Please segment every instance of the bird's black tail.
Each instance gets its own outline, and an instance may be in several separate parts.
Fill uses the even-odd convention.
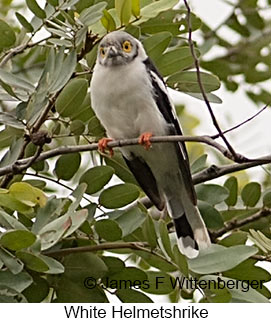
[[[206,228],[204,223],[196,228],[193,229],[188,221],[186,214],[184,213],[183,215],[177,218],[173,219],[175,227],[177,237],[178,241],[178,246],[181,252],[189,258],[195,258],[198,254],[200,249],[207,248],[210,244],[210,239]],[[199,213],[197,207],[195,212]],[[201,216],[198,213],[196,216]]]

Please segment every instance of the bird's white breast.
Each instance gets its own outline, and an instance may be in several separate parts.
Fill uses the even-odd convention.
[[[126,65],[114,67],[106,67],[97,63],[95,67],[91,83],[91,96],[92,106],[97,116],[105,128],[109,137],[116,139],[120,139],[137,137],[144,132],[151,132],[155,135],[162,135],[166,133],[167,128],[166,123],[155,102],[152,95],[152,84],[143,62],[136,58],[134,61]]]

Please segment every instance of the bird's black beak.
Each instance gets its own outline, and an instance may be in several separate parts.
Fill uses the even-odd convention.
[[[109,46],[108,53],[107,57],[109,58],[113,58],[118,56],[118,54],[119,56],[118,51],[115,46],[111,46],[110,48]]]

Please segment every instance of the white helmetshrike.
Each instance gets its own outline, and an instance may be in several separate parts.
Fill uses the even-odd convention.
[[[187,152],[184,143],[155,143],[150,145],[149,139],[153,135],[159,136],[164,135],[182,135],[182,131],[173,106],[168,95],[167,89],[162,77],[147,55],[142,44],[128,33],[121,31],[114,31],[105,36],[99,46],[98,55],[91,82],[91,98],[92,106],[97,116],[106,130],[108,136],[116,140],[139,137],[139,142],[143,145],[124,147],[120,149],[123,156],[128,166],[142,188],[157,208],[161,211],[166,206],[174,222],[178,239],[178,245],[182,253],[191,258],[196,257],[200,249],[207,248],[210,244],[210,239],[206,227],[197,207],[197,201],[191,176]],[[98,143],[101,150],[105,149],[109,139],[103,139]]]

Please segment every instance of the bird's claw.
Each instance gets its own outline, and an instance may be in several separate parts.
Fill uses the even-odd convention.
[[[141,134],[138,141],[139,144],[143,145],[146,150],[149,150],[151,146],[150,138],[154,135],[153,134],[149,132],[144,132],[146,133]]]
[[[114,140],[110,138],[103,138],[98,141],[98,150],[103,153],[105,153],[106,148],[109,151],[110,157],[113,157],[114,153],[113,149],[110,147],[108,147],[108,143]]]

